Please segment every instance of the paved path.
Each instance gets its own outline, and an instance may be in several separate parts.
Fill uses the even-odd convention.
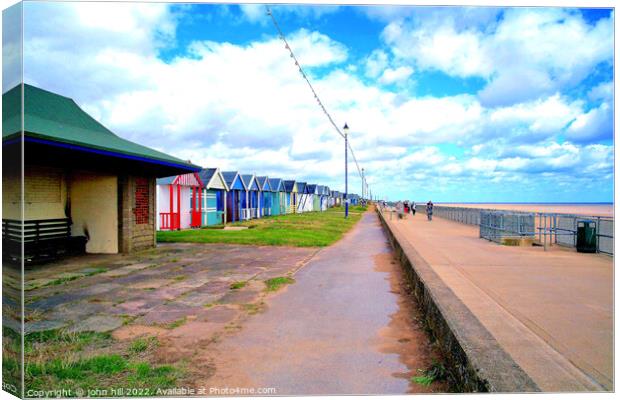
[[[613,390],[613,259],[603,255],[582,254],[566,249],[555,248],[547,252],[539,247],[513,247],[501,246],[478,238],[478,228],[439,218],[428,223],[424,214],[403,220],[387,219],[389,224],[406,236],[415,249],[474,314],[504,348],[544,391]]]
[[[435,384],[429,388],[411,384],[409,378],[420,373],[416,369],[428,368],[435,356],[422,329],[411,317],[415,312],[401,290],[397,275],[400,268],[393,259],[392,253],[376,214],[368,211],[353,230],[337,243],[321,251],[295,275],[296,283],[267,300],[267,310],[250,318],[240,332],[224,339],[219,345],[209,349],[214,359],[216,374],[206,382],[198,383],[207,387],[275,388],[278,395],[353,394],[396,394],[411,391],[445,391],[445,387]]]

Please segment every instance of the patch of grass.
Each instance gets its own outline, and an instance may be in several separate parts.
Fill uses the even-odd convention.
[[[108,271],[108,268],[100,267],[98,267],[85,274],[85,276],[91,276],[106,272]]]
[[[173,329],[181,326],[186,323],[187,320],[186,317],[183,317],[183,318],[176,320],[163,326],[168,329]]]
[[[433,362],[432,366],[426,371],[422,370],[417,370],[422,374],[411,378],[412,382],[425,386],[430,386],[433,382],[445,380],[447,377],[447,372],[443,364],[437,362]]]
[[[247,285],[247,281],[239,281],[235,282],[230,285],[230,289],[235,290],[241,289]]]
[[[141,353],[145,351],[150,348],[155,347],[159,345],[158,339],[155,337],[148,337],[144,338],[137,338],[130,344],[129,349],[132,353]]]
[[[269,217],[232,224],[234,226],[241,226],[252,227],[252,229],[236,230],[212,229],[200,229],[173,231],[157,231],[157,240],[161,242],[227,243],[236,244],[263,245],[278,245],[302,247],[322,247],[330,245],[338,240],[359,221],[365,208],[355,206],[350,208],[349,218],[344,218],[344,209],[340,207],[331,208],[323,212],[311,212],[299,214],[289,214]]]
[[[56,279],[52,281],[45,285],[43,286],[55,286],[63,284],[77,279],[83,277],[83,275],[77,275],[73,276],[69,276],[61,278]]]
[[[173,278],[176,281],[182,281],[186,279],[187,277],[183,275],[180,275]]]
[[[30,389],[40,390],[77,389],[106,389],[110,387],[168,388],[174,387],[181,376],[179,368],[167,365],[154,366],[141,360],[139,362],[134,358],[159,343],[155,337],[146,338],[132,342],[127,355],[109,353],[113,339],[109,333],[82,332],[78,333],[66,333],[59,329],[27,334],[25,338],[26,347],[25,358],[25,384]],[[5,374],[20,366],[9,358],[3,357]]]
[[[294,279],[290,277],[276,277],[264,281],[264,282],[266,286],[266,291],[267,291],[271,292],[279,290],[282,286],[295,283]]]
[[[218,304],[216,303],[206,303],[208,304],[204,304],[203,307],[206,308],[211,308],[215,306],[216,305]]]

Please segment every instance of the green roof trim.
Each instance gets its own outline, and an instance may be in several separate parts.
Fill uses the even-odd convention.
[[[85,112],[71,99],[24,83],[24,132],[25,136],[59,143],[135,157],[167,163],[193,170],[201,170],[199,166],[119,137]],[[21,133],[21,121],[20,117],[21,101],[21,84],[3,94],[2,118],[3,122],[2,137],[3,141],[18,137]]]

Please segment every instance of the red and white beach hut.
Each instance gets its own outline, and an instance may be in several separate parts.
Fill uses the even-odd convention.
[[[199,228],[202,224],[202,189],[204,186],[197,172],[157,179],[157,208],[158,212],[157,227],[158,230],[175,230],[191,228]]]

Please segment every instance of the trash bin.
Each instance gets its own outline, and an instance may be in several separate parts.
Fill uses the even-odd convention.
[[[596,232],[596,222],[591,220],[578,220],[577,223],[577,236],[576,247],[578,252],[589,253],[596,253],[597,247],[596,243],[597,239]]]

